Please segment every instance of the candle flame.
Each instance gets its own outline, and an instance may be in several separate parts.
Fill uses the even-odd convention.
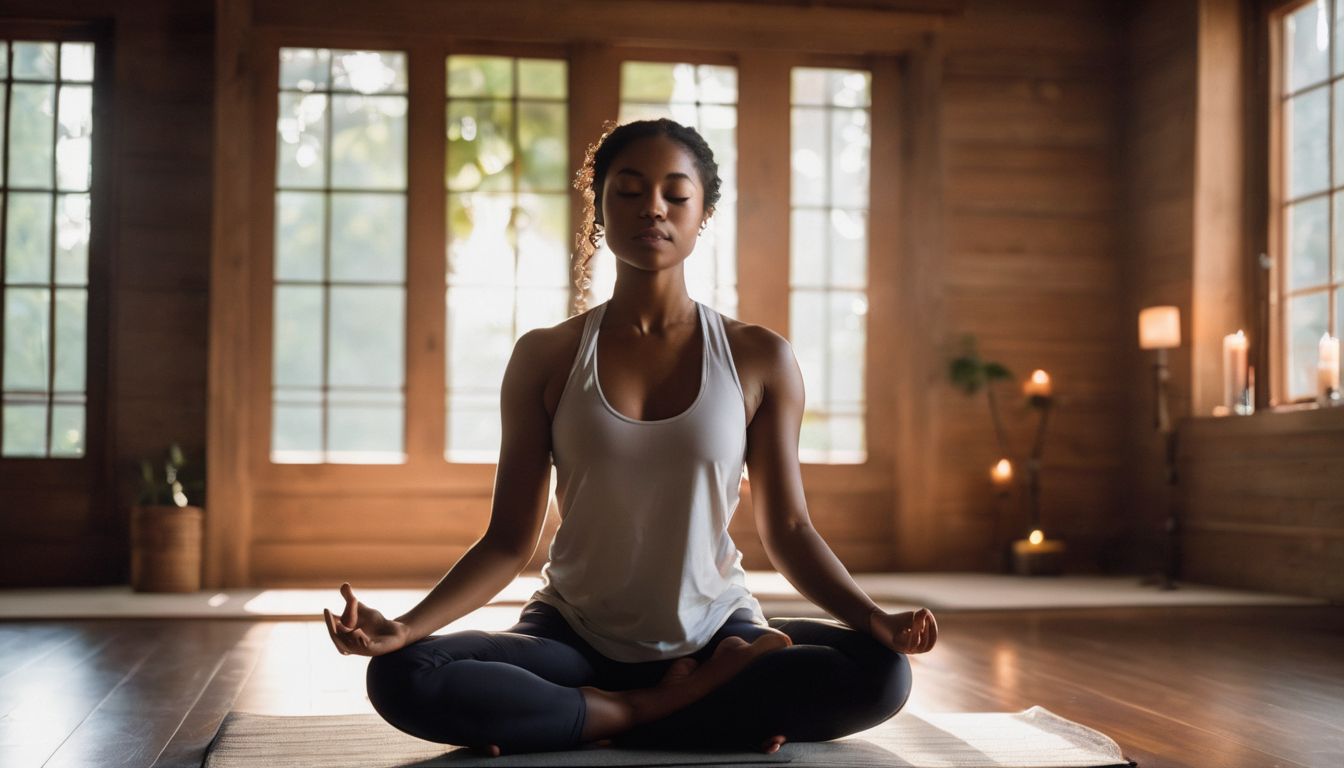
[[[1041,530],[1037,529],[1030,532],[1029,539],[1030,543],[1034,545],[1038,545],[1044,541],[1045,537],[1044,533]]]
[[[1004,458],[999,460],[992,470],[991,475],[994,480],[1005,481],[1011,480],[1013,473],[1011,462],[1008,459]]]
[[[1044,384],[1049,383],[1050,379],[1049,375],[1044,370],[1038,369],[1032,373],[1031,378],[1034,383],[1039,384]]]

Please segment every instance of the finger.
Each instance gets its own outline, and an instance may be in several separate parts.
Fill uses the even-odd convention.
[[[361,629],[355,629],[352,634],[358,642],[365,648],[367,648],[371,645],[371,641],[368,635]]]
[[[347,582],[342,584],[341,591],[347,602],[346,609],[342,617],[342,621],[345,625],[353,628],[357,626],[358,608],[358,601],[355,597],[351,585]]]
[[[344,644],[339,636],[335,620],[329,609],[324,609],[324,619],[334,644],[343,655],[347,655],[348,651],[345,649]]]

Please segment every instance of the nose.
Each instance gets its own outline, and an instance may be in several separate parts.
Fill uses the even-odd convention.
[[[640,216],[647,218],[661,220],[665,218],[665,204],[661,197],[657,192],[653,192],[646,197],[643,203],[643,209]]]

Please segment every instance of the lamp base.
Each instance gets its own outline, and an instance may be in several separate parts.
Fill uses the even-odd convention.
[[[1066,545],[1061,539],[1046,539],[1037,544],[1023,538],[1013,542],[1012,553],[1013,572],[1019,575],[1060,575],[1063,570],[1063,562]]]

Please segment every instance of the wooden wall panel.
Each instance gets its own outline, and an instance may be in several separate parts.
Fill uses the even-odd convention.
[[[999,455],[984,394],[969,399],[949,387],[944,370],[963,333],[976,335],[982,356],[1005,363],[1017,377],[997,391],[1016,458],[1025,458],[1036,426],[1035,414],[1023,410],[1019,384],[1035,367],[1050,371],[1060,399],[1047,430],[1042,475],[1042,516],[1049,534],[1069,542],[1069,568],[1083,572],[1101,569],[1098,552],[1111,546],[1120,532],[1123,509],[1114,496],[1124,457],[1121,438],[1129,406],[1121,382],[1124,359],[1113,351],[1125,340],[1123,270],[1116,231],[1121,200],[1117,162],[1122,53],[1119,10],[1105,3],[1016,3],[984,0],[968,3],[965,15],[947,25],[943,88],[943,139],[946,155],[944,198],[947,238],[942,281],[947,331],[936,384],[947,389],[937,404],[939,467],[926,509],[903,508],[901,514],[928,514],[937,569],[983,569],[996,563],[995,525],[1003,526],[998,538],[1019,534],[1026,516],[1021,507],[992,514],[996,503],[987,473]]]
[[[66,19],[109,24],[109,68],[98,73],[107,98],[95,127],[106,153],[96,157],[95,179],[106,179],[102,192],[95,188],[95,207],[105,238],[92,256],[91,271],[108,274],[107,295],[91,298],[89,387],[107,389],[106,424],[88,424],[93,463],[107,468],[105,486],[85,485],[69,475],[68,462],[48,462],[49,467],[68,474],[60,484],[35,483],[33,472],[4,473],[0,489],[6,526],[0,585],[125,583],[129,576],[129,504],[134,501],[139,457],[159,455],[169,442],[178,441],[199,456],[205,446],[205,357],[209,261],[211,112],[214,84],[212,3],[207,0],[142,0],[132,3],[55,0],[11,0],[0,11],[0,19]],[[65,543],[44,542],[44,525],[9,518],[26,516],[65,522]],[[67,517],[67,510],[84,510],[81,517]]]

